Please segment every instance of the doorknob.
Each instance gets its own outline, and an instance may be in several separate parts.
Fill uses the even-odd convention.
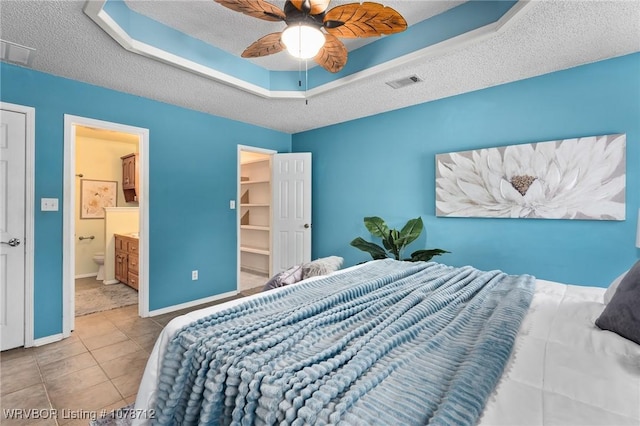
[[[304,226],[304,228],[308,228],[307,229],[311,227],[311,225],[307,223],[305,223]]]
[[[1,244],[6,244],[13,247],[20,245],[20,240],[16,238],[12,238],[7,242],[1,242]]]

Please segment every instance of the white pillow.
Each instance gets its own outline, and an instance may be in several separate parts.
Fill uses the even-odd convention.
[[[330,257],[320,258],[310,262],[302,265],[303,275],[304,279],[314,276],[326,275],[339,269],[342,265],[343,261],[343,257],[333,256],[328,256]]]
[[[606,305],[610,302],[618,287],[620,283],[626,275],[628,272],[628,270],[624,272],[613,281],[609,286],[606,291],[604,295],[604,304]]]

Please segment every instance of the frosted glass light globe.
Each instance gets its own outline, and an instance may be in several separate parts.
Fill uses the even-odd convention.
[[[286,47],[288,52],[294,57],[302,59],[314,58],[325,43],[325,35],[316,27],[300,24],[294,24],[288,26],[283,32],[281,36],[281,41]]]

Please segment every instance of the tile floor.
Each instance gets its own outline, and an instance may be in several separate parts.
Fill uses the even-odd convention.
[[[76,328],[70,337],[61,341],[34,348],[18,348],[0,353],[0,425],[89,425],[91,412],[110,411],[134,402],[139,383],[151,350],[157,337],[164,326],[174,317],[196,309],[225,301],[225,300],[154,317],[138,318],[136,305],[90,314],[76,318]],[[7,419],[7,409],[42,410],[37,413],[46,414],[48,410],[55,410],[58,419]],[[243,291],[243,296],[256,291]]]

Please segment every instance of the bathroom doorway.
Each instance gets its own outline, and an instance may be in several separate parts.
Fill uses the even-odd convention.
[[[148,241],[144,227],[148,216],[145,202],[147,169],[146,164],[146,148],[148,144],[148,130],[119,124],[65,115],[65,145],[64,248],[64,328],[63,335],[67,337],[74,328],[75,317],[131,305],[141,317],[148,315],[146,276],[148,267],[145,258]],[[135,251],[135,256],[124,260],[130,270],[124,277],[115,275],[122,257],[121,252],[116,250],[116,237],[124,238],[133,243],[120,248],[124,254],[130,245]]]
[[[139,234],[139,217],[138,204],[135,187],[131,196],[127,196],[125,177],[123,173],[123,162],[132,155],[137,157],[139,148],[139,136],[135,134],[92,127],[77,125],[75,143],[76,185],[75,198],[75,308],[74,313],[76,317],[127,306],[138,305],[138,292],[126,282],[120,282],[114,274],[115,255],[112,242],[114,234]]]

